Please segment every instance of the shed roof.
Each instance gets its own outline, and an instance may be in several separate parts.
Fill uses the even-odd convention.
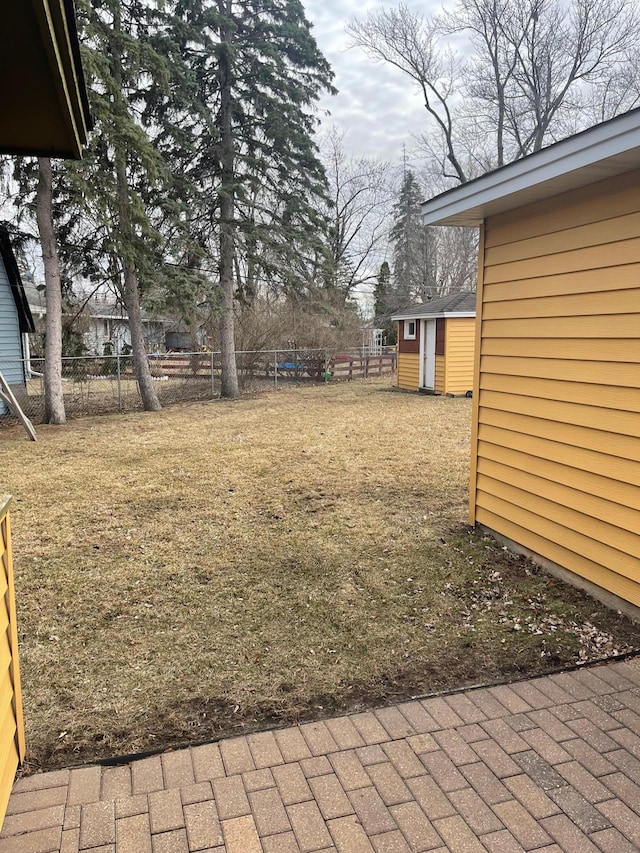
[[[443,193],[424,203],[422,209],[424,225],[479,226],[486,217],[512,210],[640,167],[640,107],[593,127]]]
[[[0,257],[4,265],[14,301],[17,309],[20,333],[34,332],[34,323],[17,264],[8,233],[4,227],[0,227]]]
[[[469,291],[460,291],[429,302],[408,307],[392,316],[392,320],[438,318],[453,316],[476,317],[476,293]]]

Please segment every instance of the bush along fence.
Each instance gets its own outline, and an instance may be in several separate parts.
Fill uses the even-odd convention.
[[[372,354],[362,349],[340,351],[300,350],[243,351],[235,353],[240,385],[244,392],[299,383],[318,383],[371,378],[394,374],[397,356],[393,350]],[[99,357],[71,357],[62,359],[62,371],[65,407],[68,415],[91,414],[113,411],[125,411],[141,407],[131,355],[116,355]],[[217,398],[219,395],[221,377],[221,360],[219,352],[152,354],[147,357],[161,404]],[[12,389],[25,414],[35,423],[43,422],[44,410],[43,358],[31,358],[20,364],[11,365],[13,375],[28,377],[24,384],[12,384]],[[14,423],[15,419],[0,401],[0,423]]]

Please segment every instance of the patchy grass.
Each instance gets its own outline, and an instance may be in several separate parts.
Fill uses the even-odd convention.
[[[235,403],[217,401],[176,407],[156,414],[137,413],[75,420],[63,428],[40,427],[38,444],[28,443],[17,428],[0,432],[4,488],[15,495],[13,530],[29,761],[48,766],[214,738],[221,733],[321,716],[331,712],[601,657],[632,645],[635,630],[629,622],[466,528],[470,401],[393,393],[385,381],[274,391]]]

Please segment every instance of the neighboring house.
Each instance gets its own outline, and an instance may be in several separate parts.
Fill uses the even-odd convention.
[[[481,226],[470,506],[471,522],[489,530],[513,546],[607,602],[639,617],[640,609],[640,110],[634,110],[440,195],[422,206],[425,225]]]
[[[78,158],[85,143],[90,120],[72,4],[71,0],[13,0],[3,4],[0,39],[0,153]],[[0,599],[0,641],[4,649],[0,679],[3,685],[3,723],[0,733],[0,825],[3,820],[17,766],[24,759],[25,747],[19,667],[18,645],[10,548],[5,547],[0,558],[0,580],[4,583],[5,593]],[[3,539],[10,539],[7,511],[8,501],[0,499],[0,525]]]
[[[8,232],[0,226],[0,372],[16,396],[20,396],[20,390],[26,390],[27,375],[25,369],[25,360],[28,354],[28,333],[34,332],[34,324],[11,245]],[[0,399],[0,416],[9,413],[6,405]]]
[[[70,313],[70,308],[63,308],[63,324],[72,321],[72,325],[82,336],[86,354],[100,356],[107,354],[115,355],[130,351],[131,339],[129,320],[123,305],[110,294],[97,294],[88,298],[77,297],[78,304],[77,309]],[[147,352],[164,351],[167,331],[175,325],[174,321],[151,315],[143,310],[142,315],[143,333]],[[35,330],[44,333],[44,319],[46,315],[45,288],[27,280],[24,285],[31,312],[39,328]]]
[[[397,388],[429,393],[471,396],[473,385],[473,374],[476,304],[476,295],[472,292],[458,292],[427,303],[413,306],[392,316],[392,320],[398,322],[398,347]]]

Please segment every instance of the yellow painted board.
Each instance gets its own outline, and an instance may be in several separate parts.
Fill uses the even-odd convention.
[[[497,338],[485,337],[482,341],[481,349],[482,355],[498,355],[529,358],[580,360],[592,361],[596,359],[606,362],[614,362],[631,363],[638,358],[638,339],[622,338],[618,339],[606,338],[549,338],[541,339],[527,336],[516,338]]]
[[[638,285],[638,263],[632,263],[625,265],[617,265],[603,273],[602,268],[572,271],[543,278],[536,277],[521,279],[516,282],[509,280],[486,285],[483,296],[485,304],[506,301],[535,299],[546,297],[593,293],[603,293],[628,289],[636,289]]]
[[[9,610],[7,600],[9,595],[5,594],[0,600],[0,633],[6,633],[9,627]]]
[[[483,322],[483,335],[487,337],[532,338],[542,340],[552,338],[590,338],[599,339],[614,338],[640,341],[640,313],[622,315],[612,314],[599,316],[557,317],[526,319],[487,320]]]
[[[570,504],[561,503],[548,496],[549,490],[543,487],[543,491],[537,492],[523,488],[514,480],[510,482],[478,473],[478,491],[490,495],[538,516],[551,521],[618,551],[624,555],[619,562],[620,571],[624,573],[624,565],[631,572],[640,570],[640,537],[637,533],[639,513],[635,513],[635,520],[631,530],[619,525],[615,513],[612,513],[614,520],[610,522],[588,513],[586,504],[574,499],[582,494],[574,491],[574,497]]]
[[[604,544],[595,539],[533,512],[508,502],[496,496],[477,490],[477,505],[521,527],[526,527],[543,538],[561,545],[569,550],[630,580],[640,578],[640,558],[631,556]]]
[[[579,270],[600,269],[606,271],[617,266],[640,262],[640,238],[609,243],[605,246],[595,246],[536,258],[485,267],[485,279],[487,283],[510,281],[516,281],[520,279],[545,277]]]
[[[498,533],[505,536],[536,554],[563,568],[567,569],[577,575],[635,605],[640,607],[640,584],[614,572],[574,552],[558,543],[547,540],[527,527],[522,527],[494,513],[482,508],[477,508],[477,522]]]
[[[569,221],[569,226],[555,232],[525,238],[487,249],[484,262],[489,266],[565,252],[636,238],[640,232],[640,212],[632,212],[610,218],[604,221],[578,225],[574,225]]]
[[[574,317],[591,315],[602,316],[611,314],[613,309],[616,315],[628,313],[640,314],[640,287],[600,292],[552,296],[546,296],[524,299],[516,299],[487,303],[483,313],[485,320],[526,318],[530,319],[546,317]],[[635,271],[640,281],[640,266]]]
[[[605,221],[611,218],[640,210],[640,170],[634,170],[596,183],[527,205],[515,210],[489,218],[486,224],[486,246],[491,247],[542,234],[550,234],[567,227],[568,223],[578,226],[594,222]]]
[[[578,426],[585,426],[597,430],[630,436],[640,437],[640,419],[635,412],[618,411],[613,416],[611,410],[593,405],[589,406],[580,404],[545,399],[543,408],[539,399],[522,395],[484,390],[478,395],[481,406],[491,409],[528,415]]]
[[[601,385],[595,386],[586,383],[556,380],[548,380],[531,377],[517,377],[486,373],[480,373],[480,388],[488,390],[537,398],[543,408],[548,401],[554,400],[584,405],[586,409],[595,404],[601,409],[615,410],[611,414],[612,422],[611,431],[615,431],[615,411],[631,413],[640,413],[640,388],[624,388]]]
[[[517,357],[482,355],[480,369],[482,373],[496,374],[514,377],[526,377],[585,383],[596,385],[640,388],[640,346],[638,346],[638,363],[593,361],[569,359],[533,357]]]
[[[17,616],[15,601],[15,589],[13,571],[11,529],[10,515],[8,511],[0,524],[4,529],[4,536],[7,547],[8,587],[7,595],[9,607],[10,628],[8,633],[11,650],[11,669],[14,692],[14,709],[17,726],[17,736],[18,752],[21,762],[25,757],[25,739],[24,722],[18,641]]]
[[[4,819],[12,787],[14,782],[15,774],[19,764],[19,759],[16,745],[14,740],[5,759],[5,764],[0,766],[0,826],[2,826]]]
[[[557,460],[547,459],[533,454],[481,440],[479,442],[478,457],[489,459],[525,472],[533,472],[553,482],[563,483],[581,492],[606,496],[610,500],[640,512],[640,488],[636,482],[629,482],[630,478],[638,479],[636,471],[624,476],[621,465],[617,472],[611,471],[611,476],[607,476],[606,469],[588,470],[568,464]],[[628,480],[616,478],[616,473],[629,478]]]
[[[493,492],[502,496],[502,484],[522,490],[575,510],[614,527],[637,535],[639,529],[640,515],[638,511],[625,505],[609,501],[606,496],[590,494],[576,490],[565,484],[543,478],[535,473],[522,471],[486,458],[479,458],[478,463],[478,481],[484,491]]]
[[[580,426],[543,420],[543,418],[492,409],[483,409],[481,428],[486,429],[490,427],[496,428],[500,437],[494,444],[507,442],[515,447],[519,445],[516,433],[521,435],[529,447],[529,437],[543,438],[569,447],[590,450],[613,457],[630,460],[636,463],[640,462],[640,442],[635,438]],[[492,433],[484,432],[488,436]]]

